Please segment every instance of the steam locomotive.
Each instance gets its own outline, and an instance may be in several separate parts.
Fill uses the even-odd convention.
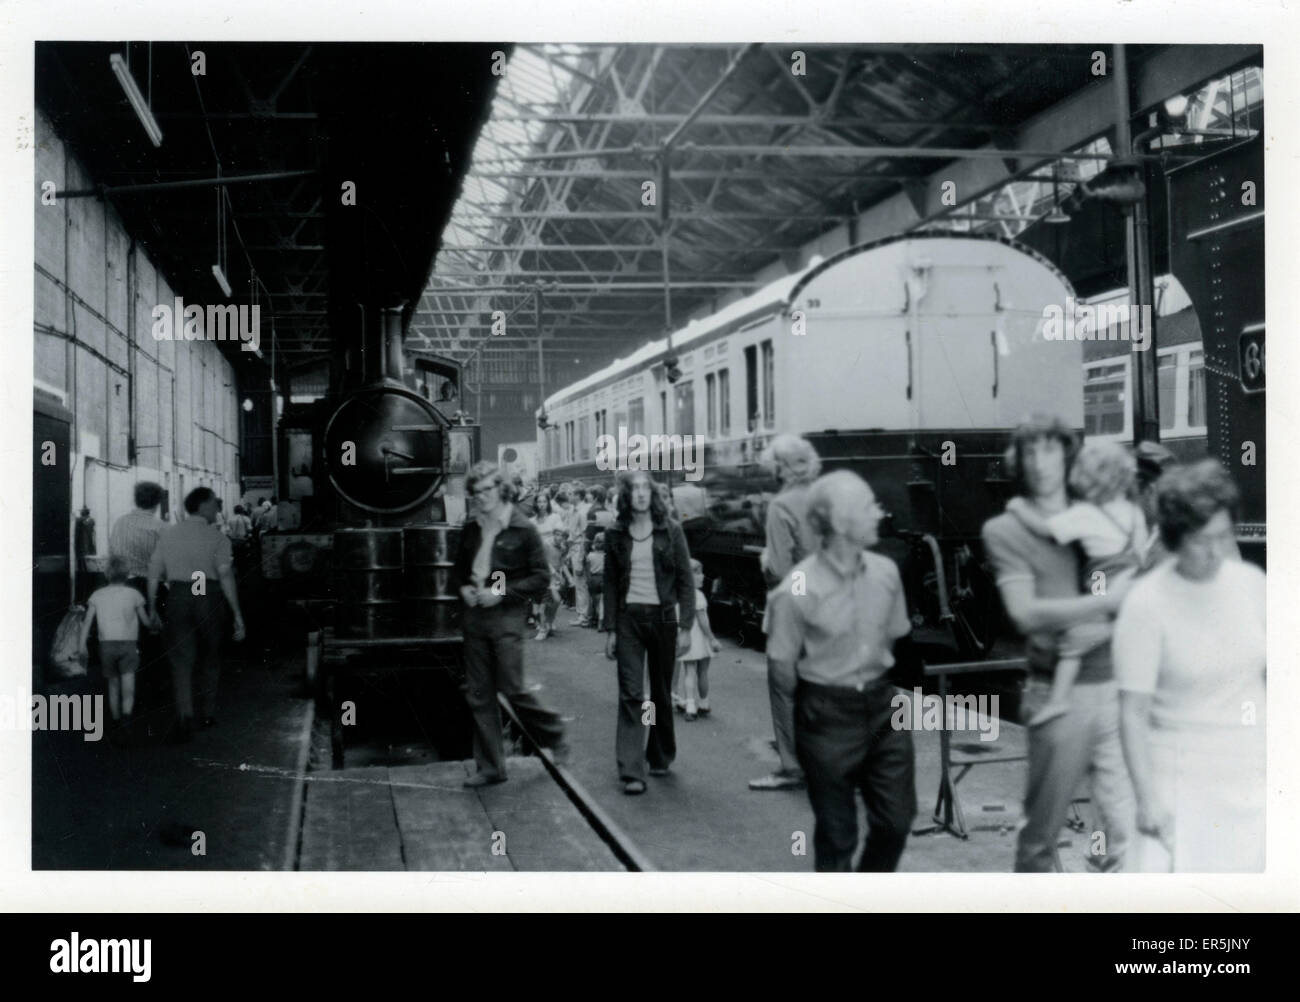
[[[888,514],[880,548],[900,564],[915,626],[948,633],[969,658],[987,655],[1003,626],[996,586],[984,568],[978,535],[983,522],[1003,507],[1011,487],[1001,467],[1007,430],[1026,413],[1049,410],[1082,427],[1081,343],[1045,339],[1042,329],[1046,306],[1061,308],[1074,293],[1070,283],[1045,257],[1002,237],[928,234],[889,238],[844,250],[674,333],[671,346],[660,340],[549,397],[545,406],[547,428],[539,438],[544,482],[610,477],[597,466],[593,429],[660,437],[661,444],[676,448],[672,436],[704,435],[704,463],[698,481],[668,469],[657,476],[669,483],[693,553],[703,563],[711,585],[711,605],[756,626],[765,592],[760,567],[767,503],[779,485],[759,459],[764,448],[779,431],[807,437],[822,457],[823,469],[850,468],[868,480]]]
[[[309,651],[320,653],[319,699],[331,706],[335,766],[342,766],[343,738],[337,723],[337,704],[345,686],[359,687],[358,675],[391,676],[391,672],[420,669],[422,681],[402,675],[402,696],[388,712],[433,714],[418,725],[444,758],[468,755],[469,717],[459,689],[463,674],[458,598],[452,587],[452,569],[466,508],[465,476],[479,454],[480,430],[459,410],[461,366],[451,360],[403,348],[401,307],[368,310],[358,307],[357,325],[362,335],[347,342],[338,368],[344,378],[337,391],[306,403],[294,403],[293,376],[289,376],[288,401],[279,429],[281,508],[281,528],[262,537],[262,577],[274,587],[277,598],[307,612]]]

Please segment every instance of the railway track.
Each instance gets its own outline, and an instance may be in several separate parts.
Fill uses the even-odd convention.
[[[473,832],[473,843],[480,849],[488,834],[515,827],[500,818],[527,817],[532,843],[524,846],[532,870],[614,869],[599,862],[614,860],[626,872],[655,872],[657,867],[562,763],[539,744],[503,697],[498,700],[524,751],[539,762],[552,794],[538,788],[538,770],[526,771],[518,783],[488,788],[482,798],[460,788],[462,761],[427,761],[422,745],[390,747],[382,768],[371,764],[340,768],[341,740],[316,716],[325,712],[323,704],[314,703],[304,728],[304,750],[296,777],[291,830],[285,845],[285,870],[384,869],[485,871],[502,861],[468,851],[467,832]],[[554,838],[539,839],[536,819],[548,818],[555,827]],[[576,842],[587,846],[588,867],[579,866],[570,852]],[[403,816],[420,815],[417,833],[403,831]],[[524,808],[509,803],[518,795],[528,800]],[[412,850],[411,838],[429,843]],[[428,853],[430,843],[445,851]],[[512,836],[511,851],[521,846]],[[546,846],[553,846],[553,863]]]

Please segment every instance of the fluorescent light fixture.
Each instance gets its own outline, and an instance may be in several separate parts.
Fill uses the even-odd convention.
[[[221,288],[224,294],[228,299],[231,295],[231,287],[219,264],[212,265],[212,274]]]
[[[1050,224],[1064,224],[1071,222],[1071,217],[1063,210],[1059,204],[1055,204],[1051,212],[1043,217],[1043,221]]]
[[[155,147],[161,146],[162,132],[147,103],[120,53],[111,53],[110,64],[141,123]]]

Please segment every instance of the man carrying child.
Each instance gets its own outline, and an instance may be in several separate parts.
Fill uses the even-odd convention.
[[[1030,717],[1048,700],[1052,675],[1060,658],[1060,636],[1072,627],[1114,614],[1127,588],[1124,582],[1111,582],[1101,596],[1081,591],[1080,561],[1073,548],[1059,543],[1037,524],[1068,509],[1067,480],[1079,445],[1073,429],[1056,417],[1034,417],[1017,427],[1007,452],[1008,474],[1017,485],[1020,501],[983,525],[982,537],[1008,617],[1026,639],[1030,673],[1024,700]],[[1028,781],[1024,807],[1025,823],[1018,836],[1015,863],[1016,872],[1062,871],[1057,849],[1059,833],[1080,781],[1090,775],[1093,801],[1105,836],[1105,852],[1096,857],[1103,872],[1122,870],[1134,827],[1135,799],[1120,745],[1118,692],[1113,676],[1109,644],[1101,644],[1081,653],[1079,671],[1068,694],[1068,711],[1032,725],[1028,733]],[[1026,521],[1022,508],[1037,517]]]

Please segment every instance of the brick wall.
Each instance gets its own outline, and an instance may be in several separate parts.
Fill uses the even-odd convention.
[[[180,295],[188,302],[205,303],[210,290],[174,289],[141,247],[135,246],[112,205],[94,198],[62,199],[52,206],[40,204],[40,182],[52,179],[59,190],[89,187],[95,182],[57,135],[46,118],[38,113],[36,123],[34,391],[56,399],[74,414],[71,469],[73,511],[68,513],[70,542],[72,519],[84,504],[96,519],[98,551],[104,554],[112,521],[132,508],[132,490],[137,480],[156,480],[170,491],[172,512],[180,510],[184,491],[207,485],[224,499],[227,513],[239,499],[238,393],[232,367],[213,342],[155,341],[151,309]],[[134,456],[130,449],[134,415]]]

